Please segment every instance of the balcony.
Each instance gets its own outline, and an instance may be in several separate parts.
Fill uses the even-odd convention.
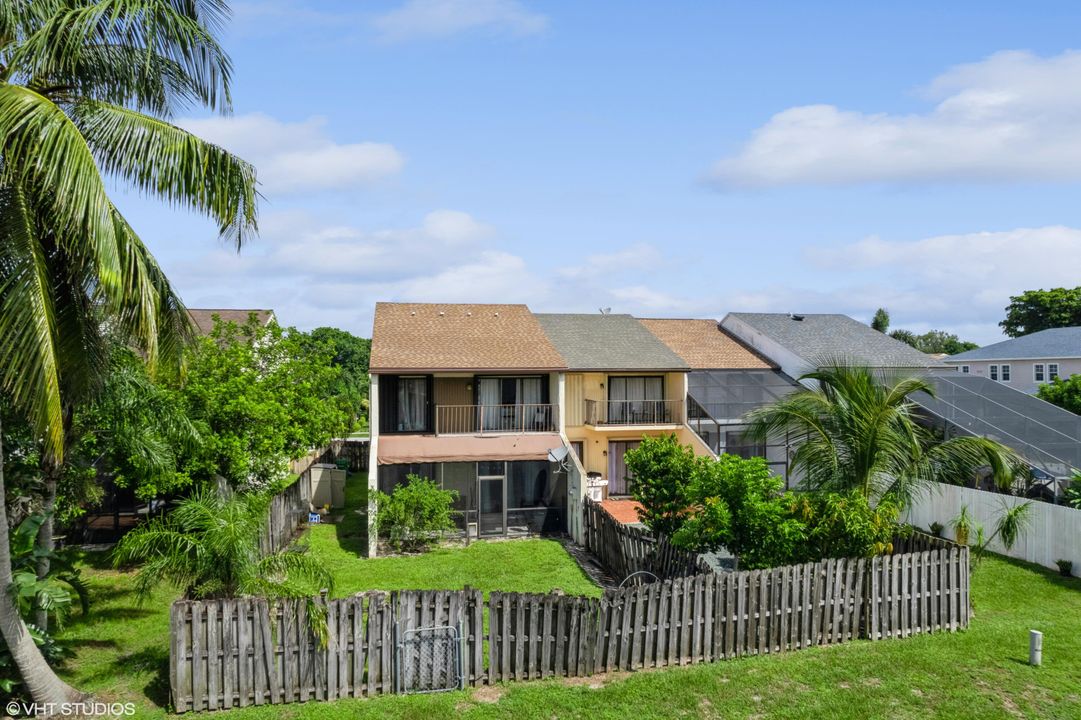
[[[511,405],[437,405],[435,409],[435,435],[468,435],[490,433],[550,433],[559,431],[559,419],[558,404],[515,404]]]
[[[613,426],[617,427],[634,426],[679,425],[683,423],[683,400],[631,400],[607,401],[585,400],[585,424],[595,426]]]

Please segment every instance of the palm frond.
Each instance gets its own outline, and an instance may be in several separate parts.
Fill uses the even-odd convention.
[[[4,340],[0,345],[0,381],[17,406],[21,407],[46,441],[47,451],[56,456],[62,455],[64,435],[58,350],[56,346],[55,311],[51,292],[47,260],[38,242],[32,217],[21,189],[14,184],[0,184],[0,335]]]
[[[96,101],[87,100],[75,104],[72,116],[104,170],[130,182],[141,191],[155,195],[174,205],[206,213],[218,223],[220,236],[239,248],[256,228],[256,173],[252,166],[221,148],[169,123],[126,108]]]
[[[54,232],[66,244],[68,253],[78,261],[92,264],[96,282],[103,293],[111,296],[120,290],[121,270],[113,223],[112,206],[106,194],[102,178],[91,152],[79,130],[62,110],[44,97],[24,87],[0,83],[0,136],[5,139],[3,150],[4,171],[8,182],[19,185],[30,194],[26,201],[48,216]]]

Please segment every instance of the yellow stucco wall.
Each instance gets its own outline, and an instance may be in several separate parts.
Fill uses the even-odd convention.
[[[597,472],[606,478],[608,474],[608,444],[612,441],[640,440],[644,436],[657,437],[674,432],[681,443],[691,445],[697,455],[709,455],[708,449],[700,442],[696,442],[693,432],[684,424],[673,428],[642,430],[618,428],[600,430],[583,424],[585,400],[605,401],[607,397],[607,377],[622,375],[642,375],[647,373],[567,373],[565,385],[565,398],[566,432],[569,442],[582,441],[584,446],[583,466],[586,472]],[[685,396],[685,373],[666,373],[666,399],[679,399]]]

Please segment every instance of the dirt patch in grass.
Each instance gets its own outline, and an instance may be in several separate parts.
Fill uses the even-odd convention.
[[[471,699],[476,703],[493,704],[497,703],[501,700],[505,693],[505,688],[498,686],[482,686],[477,688],[473,691]]]

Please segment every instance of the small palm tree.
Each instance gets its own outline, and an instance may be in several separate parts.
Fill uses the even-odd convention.
[[[135,585],[139,598],[145,600],[159,584],[168,583],[180,589],[188,599],[208,599],[255,595],[282,598],[309,598],[323,589],[333,589],[333,578],[321,564],[308,554],[288,549],[264,556],[260,553],[260,541],[268,518],[269,496],[223,492],[204,487],[179,503],[178,507],[164,517],[155,519],[125,535],[113,552],[116,567],[142,562]]]
[[[981,437],[940,438],[917,422],[917,407],[910,397],[918,392],[934,395],[934,386],[922,377],[892,377],[867,368],[838,364],[802,376],[800,380],[815,381],[816,387],[805,387],[771,404],[748,413],[749,435],[760,442],[786,435],[800,439],[791,460],[793,471],[802,474],[804,487],[810,490],[845,491],[856,489],[869,498],[892,497],[903,506],[937,481],[955,484],[966,479],[979,469],[989,467],[997,482],[1009,483],[1024,463],[1013,451],[996,442]]]

